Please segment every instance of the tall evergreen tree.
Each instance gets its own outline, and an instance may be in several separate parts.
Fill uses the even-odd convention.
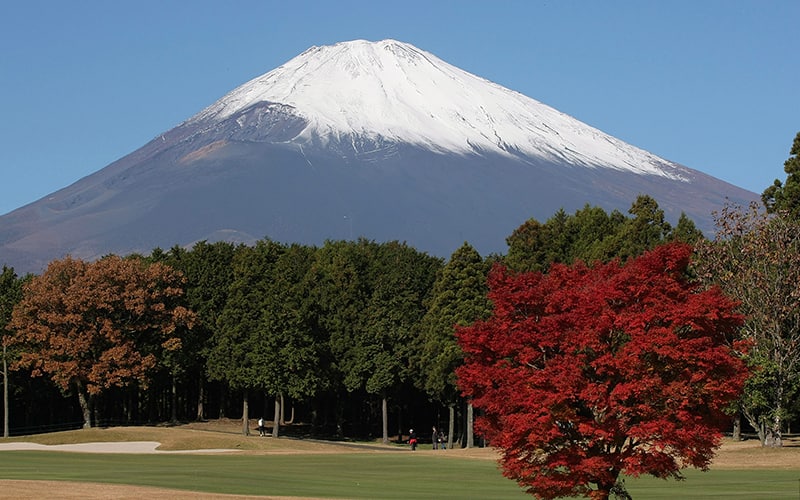
[[[514,272],[545,271],[554,263],[570,264],[579,259],[589,264],[596,261],[606,262],[616,258],[625,259],[636,256],[668,240],[673,233],[672,227],[665,219],[664,213],[655,200],[648,195],[640,195],[634,202],[629,211],[632,217],[626,217],[616,209],[608,214],[601,208],[587,205],[570,216],[560,210],[543,224],[531,218],[520,226],[506,239],[509,249],[502,263]],[[684,216],[681,231],[690,239],[696,230],[690,220]]]
[[[547,227],[534,218],[530,218],[512,232],[510,236],[505,239],[508,249],[503,261],[508,268],[518,272],[544,271],[549,264],[549,254],[547,247],[549,241]]]
[[[351,393],[362,387],[361,365],[359,361],[362,357],[357,340],[359,330],[371,292],[368,276],[369,267],[376,244],[364,239],[353,241],[328,241],[317,251],[315,260],[307,276],[307,280],[311,283],[309,299],[329,344],[330,366],[329,377],[333,392],[345,391]],[[339,405],[336,409],[336,425],[339,432],[343,431],[343,408]]]
[[[463,354],[455,337],[455,328],[459,326],[467,326],[478,320],[486,319],[491,312],[491,303],[487,297],[488,289],[487,280],[489,265],[472,246],[466,242],[456,250],[439,273],[434,285],[426,313],[421,322],[419,340],[421,344],[413,358],[417,371],[422,375],[416,384],[433,399],[447,406],[449,410],[448,435],[448,447],[452,447],[452,441],[454,434],[454,407],[459,400],[459,391],[456,384],[455,369],[463,363]]]
[[[236,248],[232,243],[224,242],[209,243],[204,240],[195,244],[189,252],[177,246],[162,254],[160,258],[172,267],[181,271],[187,279],[186,298],[188,305],[198,315],[198,321],[184,339],[183,348],[180,352],[180,360],[175,360],[179,367],[178,373],[197,381],[197,399],[195,419],[200,420],[205,418],[206,379],[207,371],[208,346],[218,327],[218,320],[224,308],[233,278],[233,258]],[[151,258],[157,258],[154,254]]]
[[[596,206],[591,206],[587,204],[584,208],[575,212],[574,216],[570,218],[567,231],[571,235],[572,243],[568,251],[568,257],[563,263],[571,263],[578,259],[588,263],[597,261],[606,262],[619,254],[618,241],[614,237],[626,220],[623,214],[616,210],[609,214],[601,208]]]
[[[664,212],[653,198],[647,195],[639,195],[628,211],[633,217],[627,219],[625,223],[616,234],[619,244],[619,250],[616,256],[625,259],[638,256],[664,242],[672,230],[671,226],[665,219]]]
[[[777,179],[774,181],[773,185],[767,188],[762,195],[762,201],[766,208],[768,213],[786,212],[792,217],[796,219],[800,219],[800,131],[795,136],[790,152],[790,157],[784,162],[784,171],[788,175],[784,183]]]
[[[672,230],[668,239],[671,241],[679,241],[695,245],[705,238],[704,234],[699,230],[691,219],[683,212],[682,212],[676,225]]]
[[[209,375],[212,379],[223,381],[233,389],[241,391],[243,396],[242,431],[244,435],[249,435],[249,395],[252,390],[266,388],[270,382],[263,365],[261,349],[264,343],[259,340],[265,335],[263,331],[261,301],[268,292],[268,278],[272,273],[272,269],[283,250],[280,244],[266,240],[261,240],[253,247],[237,247],[233,260],[233,268],[234,278],[230,288],[225,306],[218,319],[218,327],[213,337],[209,352],[208,367]]]
[[[267,276],[263,295],[258,306],[261,312],[255,358],[263,373],[266,393],[275,396],[275,410],[272,437],[278,437],[283,411],[282,404],[285,395],[295,399],[303,399],[314,395],[325,386],[324,373],[320,368],[327,340],[317,326],[307,300],[308,294],[306,276],[313,262],[315,248],[296,244],[286,246],[278,257],[271,271]]]

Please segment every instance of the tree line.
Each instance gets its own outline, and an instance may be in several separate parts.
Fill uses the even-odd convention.
[[[40,276],[17,277],[12,268],[3,268],[2,307],[4,378],[12,428],[29,429],[79,419],[84,427],[108,422],[125,423],[188,420],[224,416],[275,416],[274,435],[280,435],[280,423],[292,412],[318,434],[379,437],[384,441],[414,425],[446,427],[450,438],[468,438],[467,414],[471,411],[456,386],[455,369],[463,360],[453,333],[453,325],[467,325],[490,314],[486,279],[493,262],[521,271],[542,268],[546,263],[634,254],[683,234],[700,235],[686,218],[673,231],[653,198],[642,196],[632,205],[629,216],[588,206],[570,216],[561,211],[543,224],[531,219],[508,237],[508,256],[481,256],[467,241],[446,261],[399,242],[329,241],[319,247],[262,240],[253,245],[199,242],[191,248],[154,249],[150,255],[107,256],[92,263],[70,258],[53,261]]]

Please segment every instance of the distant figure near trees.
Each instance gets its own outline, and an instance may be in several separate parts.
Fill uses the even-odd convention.
[[[435,426],[433,426],[432,429],[432,447],[433,451],[438,449],[439,435]]]
[[[416,450],[417,442],[417,437],[415,431],[412,429],[410,429],[409,434],[409,441],[408,441],[411,447],[411,450],[414,451]]]
[[[260,417],[258,421],[258,427],[259,435],[262,437],[266,435],[266,430],[263,417]]]

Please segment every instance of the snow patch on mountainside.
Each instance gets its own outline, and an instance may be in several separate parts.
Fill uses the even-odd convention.
[[[188,121],[221,121],[257,103],[269,102],[285,104],[307,122],[307,127],[293,140],[352,140],[353,136],[367,137],[378,142],[388,141],[405,142],[441,153],[454,152],[459,154],[492,153],[595,168],[602,167],[687,181],[685,169],[617,139],[531,98],[464,71],[412,45],[392,40],[373,42],[359,40],[309,49],[281,66],[237,88]]]

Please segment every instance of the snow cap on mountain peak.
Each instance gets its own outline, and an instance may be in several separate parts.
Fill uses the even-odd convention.
[[[358,40],[310,48],[281,66],[242,85],[194,117],[192,121],[224,119],[259,102],[273,102],[289,106],[309,124],[297,139],[316,137],[324,140],[360,136],[378,140],[409,143],[439,152],[454,152],[460,154],[490,153],[538,158],[548,161],[593,167],[603,167],[681,179],[682,168],[606,134],[535,100],[462,70],[410,44],[388,39],[376,42]]]

